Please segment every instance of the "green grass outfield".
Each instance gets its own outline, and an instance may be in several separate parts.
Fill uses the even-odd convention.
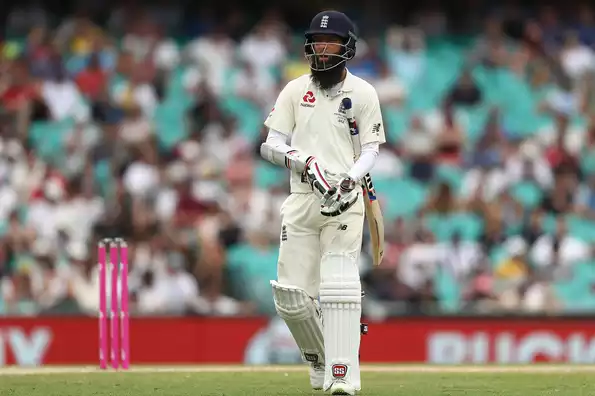
[[[187,396],[264,396],[325,395],[322,391],[310,390],[306,366],[135,366],[125,372],[102,371],[95,367],[71,367],[50,366],[36,368],[0,367],[0,396],[146,396],[150,395]],[[417,396],[443,396],[458,395],[491,396],[500,395],[517,396],[595,396],[595,366],[558,365],[503,366],[368,365],[363,367],[363,388],[362,395],[379,396],[412,395]]]

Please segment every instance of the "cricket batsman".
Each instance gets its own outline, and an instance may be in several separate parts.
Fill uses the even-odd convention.
[[[277,281],[271,281],[276,309],[280,317],[285,320],[306,362],[310,365],[310,380],[313,389],[324,389],[334,395],[354,395],[361,387],[359,359],[361,307],[361,287],[358,264],[364,223],[364,209],[361,180],[372,168],[385,137],[378,97],[374,87],[364,80],[353,75],[346,69],[346,63],[355,57],[357,38],[354,25],[346,15],[337,11],[324,11],[315,16],[305,34],[305,54],[312,72],[289,82],[280,93],[274,107],[264,123],[269,129],[266,141],[261,146],[261,156],[272,164],[289,168],[291,193],[281,208],[282,224]],[[353,105],[352,110],[359,126],[361,153],[356,161],[344,106],[341,101],[348,97]]]

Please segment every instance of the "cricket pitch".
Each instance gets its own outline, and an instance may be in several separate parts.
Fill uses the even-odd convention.
[[[323,391],[313,391],[309,386],[307,366],[242,366],[232,365],[176,366],[141,366],[132,367],[127,371],[101,370],[95,366],[0,367],[0,393],[15,396],[92,396],[144,396],[148,395],[189,396],[271,396],[324,395]],[[482,396],[486,395],[539,396],[553,395],[576,396],[595,395],[595,366],[587,365],[541,365],[499,366],[495,365],[473,366],[395,365],[362,365],[362,395],[387,396],[411,395],[436,396]]]

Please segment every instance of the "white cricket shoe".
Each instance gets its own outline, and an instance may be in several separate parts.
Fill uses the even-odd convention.
[[[325,366],[322,364],[311,364],[309,369],[310,373],[310,381],[311,385],[314,390],[322,390],[324,385],[325,373]]]
[[[354,386],[347,382],[343,380],[334,380],[330,388],[330,391],[331,395],[348,395],[352,396],[356,394],[356,390]]]

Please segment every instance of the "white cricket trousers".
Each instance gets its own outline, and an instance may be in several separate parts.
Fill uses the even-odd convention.
[[[292,193],[285,201],[281,208],[282,224],[278,265],[278,282],[285,285],[297,286],[304,290],[313,298],[318,298],[320,283],[320,271],[321,259],[325,254],[332,253],[349,255],[357,262],[361,251],[364,217],[364,203],[362,194],[359,194],[359,199],[349,210],[336,217],[327,217],[320,214],[320,199],[313,193]]]

